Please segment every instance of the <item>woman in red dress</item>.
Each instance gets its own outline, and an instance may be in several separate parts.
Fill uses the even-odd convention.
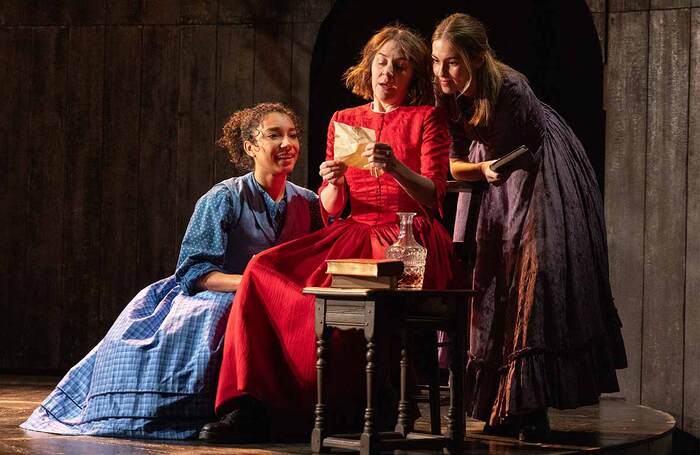
[[[301,292],[305,286],[329,286],[330,278],[326,273],[326,260],[341,258],[383,258],[386,248],[396,241],[399,231],[396,211],[418,212],[413,224],[415,237],[428,251],[424,281],[424,288],[447,288],[451,283],[455,267],[451,237],[436,219],[445,191],[448,166],[448,136],[445,117],[432,106],[432,91],[429,72],[429,50],[421,38],[404,27],[382,28],[365,46],[360,61],[346,72],[345,83],[353,92],[372,101],[368,104],[334,113],[328,129],[327,159],[319,168],[323,183],[319,191],[325,221],[336,218],[332,224],[315,233],[258,254],[248,265],[236,295],[228,322],[217,396],[217,413],[222,419],[203,428],[199,438],[222,442],[246,442],[264,439],[271,434],[282,435],[292,429],[309,431],[316,395],[314,298]],[[363,402],[364,341],[359,341],[359,332],[335,332],[330,339],[331,359],[343,359],[329,365],[328,397],[336,409],[345,403],[351,406]],[[368,144],[363,154],[370,163],[367,169],[350,168],[334,158],[335,122],[374,130],[377,142]],[[336,219],[349,201],[352,215],[346,219]]]

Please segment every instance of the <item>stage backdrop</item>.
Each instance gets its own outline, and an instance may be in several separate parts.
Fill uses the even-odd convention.
[[[343,11],[356,15],[350,0],[182,0],[178,1],[84,0],[41,2],[7,0],[0,3],[0,346],[0,371],[62,372],[85,354],[101,337],[128,300],[144,285],[173,273],[179,242],[196,199],[215,182],[237,173],[213,143],[229,112],[259,101],[281,100],[298,110],[313,137],[305,136],[312,149],[303,155],[291,179],[302,184],[315,182],[316,164],[321,158],[326,109],[352,101],[312,92],[311,82],[323,87],[323,63],[313,62],[314,51],[325,52],[315,40],[325,21],[337,23]],[[504,5],[502,15],[532,39],[542,30],[552,30],[573,11],[579,24],[565,41],[528,42],[520,32],[495,41],[496,50],[512,61],[519,56],[504,48],[514,41],[544,60],[519,62],[540,95],[561,110],[585,142],[604,184],[613,289],[623,321],[631,368],[621,373],[622,397],[673,413],[684,430],[700,437],[700,173],[700,0],[588,0],[546,1],[516,2],[521,13],[529,4],[537,21],[518,24]],[[590,84],[568,85],[541,82],[540,74],[562,74],[575,81],[570,69],[589,51],[593,23],[601,45],[597,64],[581,69],[591,75]],[[484,7],[489,1],[449,2],[480,17],[496,29],[501,22]],[[589,107],[601,99],[582,100],[580,112],[572,102],[579,93],[600,94],[607,116]],[[444,4],[430,17],[410,26],[428,28],[444,15]],[[397,1],[397,18],[407,14]],[[347,44],[346,56],[360,51]]]

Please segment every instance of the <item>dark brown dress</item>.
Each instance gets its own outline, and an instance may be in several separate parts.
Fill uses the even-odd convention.
[[[498,424],[507,416],[522,414],[547,407],[570,408],[597,403],[600,393],[619,391],[615,370],[626,367],[626,355],[620,331],[621,325],[611,293],[608,275],[608,258],[602,200],[592,169],[581,143],[559,115],[536,98],[525,79],[517,73],[507,73],[504,78],[492,119],[487,127],[475,129],[466,124],[471,108],[468,98],[459,99],[461,118],[451,123],[451,156],[474,162],[495,159],[525,143],[535,154],[523,169],[515,170],[501,186],[488,185],[483,195],[477,228],[477,248],[474,282],[481,294],[472,310],[470,345],[467,373],[467,407],[472,417]]]

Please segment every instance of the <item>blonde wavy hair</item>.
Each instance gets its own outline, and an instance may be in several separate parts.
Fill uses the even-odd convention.
[[[408,60],[413,70],[413,77],[407,94],[408,104],[413,105],[434,104],[433,93],[430,71],[430,52],[424,40],[414,31],[400,24],[386,26],[373,35],[365,45],[360,55],[358,63],[347,70],[344,74],[343,79],[347,88],[360,97],[370,100],[374,97],[371,85],[371,68],[374,57],[381,47],[389,41],[395,41]]]

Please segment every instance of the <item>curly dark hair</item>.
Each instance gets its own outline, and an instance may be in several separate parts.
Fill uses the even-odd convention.
[[[271,113],[278,113],[286,115],[291,119],[295,126],[300,137],[302,134],[298,118],[294,111],[282,103],[277,103],[268,102],[264,103],[260,103],[250,108],[243,109],[232,114],[224,126],[222,135],[216,143],[227,151],[230,161],[236,169],[250,170],[253,166],[253,159],[245,152],[243,143],[246,141],[255,142],[256,130],[260,125],[266,116]]]

